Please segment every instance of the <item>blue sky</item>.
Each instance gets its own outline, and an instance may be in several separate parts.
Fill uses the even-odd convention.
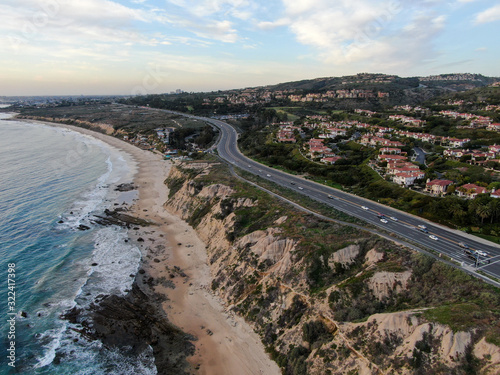
[[[177,89],[188,91],[205,91],[263,85],[309,78],[346,75],[362,72],[377,72],[405,76],[426,75],[455,72],[469,72],[500,77],[500,3],[494,0],[246,0],[2,0],[0,9],[0,95],[17,95],[144,94],[168,92]]]

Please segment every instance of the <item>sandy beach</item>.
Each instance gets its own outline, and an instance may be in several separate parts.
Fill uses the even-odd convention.
[[[162,304],[163,309],[171,322],[185,332],[194,335],[198,340],[193,342],[196,348],[196,354],[188,359],[196,370],[196,374],[211,375],[282,374],[277,365],[269,358],[258,336],[243,319],[227,311],[220,300],[211,293],[210,288],[211,282],[210,271],[207,261],[205,245],[198,237],[194,229],[185,222],[168,212],[162,205],[168,200],[168,189],[164,183],[171,167],[171,162],[163,160],[162,156],[149,151],[145,151],[116,138],[74,126],[48,124],[55,126],[62,127],[95,137],[126,153],[137,166],[133,182],[138,187],[139,197],[130,208],[130,214],[155,224],[139,230],[130,231],[131,238],[137,240],[140,236],[145,242],[136,242],[142,251],[143,257],[142,268],[146,271],[146,275],[156,279],[169,280],[175,284],[175,288],[165,283],[155,284],[154,291],[168,297]]]

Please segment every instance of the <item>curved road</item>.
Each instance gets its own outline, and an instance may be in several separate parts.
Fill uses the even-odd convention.
[[[209,118],[193,116],[171,111],[167,111],[207,122],[219,128],[221,132],[217,146],[219,156],[235,166],[285,187],[289,188],[327,205],[372,224],[408,240],[446,255],[461,263],[463,267],[469,270],[481,271],[500,280],[500,248],[495,244],[459,231],[453,230],[406,213],[348,193],[335,189],[265,166],[246,157],[239,151],[237,144],[238,135],[235,129],[225,122]],[[485,253],[477,259],[469,257],[458,244],[465,243],[470,249],[479,250]],[[425,226],[425,231],[418,227]]]

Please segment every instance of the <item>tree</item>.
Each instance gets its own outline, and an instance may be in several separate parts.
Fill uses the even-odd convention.
[[[481,224],[483,224],[484,220],[484,219],[488,218],[491,214],[491,207],[487,204],[479,204],[476,209],[476,213],[481,219]]]
[[[463,218],[466,214],[466,212],[463,208],[461,203],[455,199],[448,208],[448,210],[452,215],[454,220],[461,222]]]
[[[498,199],[492,198],[488,205],[490,212],[490,222],[493,223],[493,220],[496,219],[500,218],[500,200]]]

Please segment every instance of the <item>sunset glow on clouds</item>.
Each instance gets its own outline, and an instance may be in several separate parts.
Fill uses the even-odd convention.
[[[495,0],[425,0],[417,2],[408,0],[296,0],[264,1],[234,0],[116,0],[5,0],[0,5],[1,58],[0,95],[105,94],[131,94],[137,86],[155,76],[155,84],[149,84],[147,91],[153,93],[167,92],[179,88],[188,91],[202,91],[263,85],[298,79],[354,74],[360,72],[377,72],[407,76],[460,72],[468,72],[499,76],[500,54],[497,37],[500,33],[500,7]]]

